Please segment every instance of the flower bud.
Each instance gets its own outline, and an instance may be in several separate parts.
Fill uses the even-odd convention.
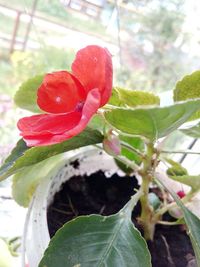
[[[187,170],[183,167],[181,166],[174,166],[169,168],[168,167],[167,174],[170,176],[183,176],[188,174]]]
[[[181,190],[177,192],[177,195],[181,198],[185,197],[186,194],[185,193],[183,190]]]
[[[120,155],[121,151],[121,147],[120,142],[118,135],[117,135],[111,130],[110,130],[105,137],[103,141],[103,147],[106,152],[110,155],[115,157],[116,156]]]

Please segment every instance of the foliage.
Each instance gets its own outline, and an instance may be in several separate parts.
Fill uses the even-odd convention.
[[[25,142],[21,138],[18,142],[17,145],[13,150],[0,169],[0,180],[4,179],[12,174],[24,169],[25,167],[29,167],[42,161],[53,156],[84,146],[90,145],[102,142],[103,137],[99,131],[88,128],[79,135],[75,136],[75,137],[61,143],[50,146],[36,147],[31,148],[26,146]]]
[[[189,128],[181,129],[180,131],[185,134],[192,137],[197,138],[199,138],[200,136],[200,123],[196,124],[196,125]]]
[[[193,113],[198,110],[200,103],[200,99],[176,104],[166,107],[135,108],[137,109],[115,107],[105,112],[105,118],[114,128],[118,129],[124,133],[132,135],[137,136],[137,135],[145,137],[150,140],[156,141],[156,140],[169,134],[175,130],[188,120]]]
[[[121,88],[114,87],[112,91],[112,95],[109,101],[109,104],[116,106],[124,107],[128,106],[132,107],[150,105],[158,105],[160,104],[160,100],[158,96],[157,96],[152,93],[142,91],[132,90],[128,90]]]
[[[112,67],[111,56],[106,49],[95,46],[89,46],[79,51],[73,63],[71,72],[58,72],[36,77],[28,80],[20,88],[15,98],[16,104],[25,109],[41,113],[21,119],[18,124],[24,140],[20,140],[3,165],[0,170],[1,179],[5,179],[14,173],[13,192],[17,201],[22,205],[27,205],[35,189],[41,180],[50,176],[50,171],[54,172],[60,166],[63,153],[86,146],[97,145],[113,156],[120,168],[129,174],[134,172],[141,181],[141,186],[119,213],[108,216],[93,215],[79,217],[67,223],[55,235],[51,241],[39,265],[40,267],[75,266],[132,266],[132,261],[137,262],[137,266],[150,267],[150,256],[145,240],[153,240],[156,224],[180,224],[184,221],[189,230],[189,234],[195,253],[198,265],[200,262],[200,235],[198,230],[200,219],[185,207],[197,194],[200,188],[200,174],[192,175],[179,163],[162,155],[166,152],[161,144],[190,119],[194,119],[193,115],[199,110],[200,104],[199,96],[187,99],[183,102],[177,101],[169,106],[163,107],[159,106],[159,98],[153,94],[116,87],[111,97],[112,81]],[[180,191],[175,192],[164,183],[176,181],[188,186],[190,191],[181,193],[182,200],[178,198]],[[179,207],[182,211],[180,220],[173,222],[166,221],[164,215],[173,208]],[[196,80],[196,73],[182,80],[185,86],[185,79],[192,93],[198,91],[199,84]],[[131,220],[133,208],[140,201],[141,212],[136,220],[144,236],[136,229]],[[171,166],[165,171],[160,171],[160,162]],[[150,193],[150,187],[157,185],[159,194]],[[199,124],[195,129],[195,137],[198,137]],[[63,116],[70,116],[68,120],[62,120]],[[30,139],[32,147],[28,147]],[[168,193],[173,197],[173,203]],[[21,190],[26,191],[21,194]]]
[[[1,127],[0,131],[1,139],[1,148],[0,163],[4,157],[8,155],[8,153],[18,139],[18,133],[15,126],[18,119],[23,116],[24,112],[20,110],[16,110],[16,108],[13,104],[12,98],[21,84],[29,78],[39,73],[39,69],[43,73],[57,70],[64,69],[70,66],[74,52],[69,50],[67,52],[63,49],[53,48],[55,47],[46,46],[48,47],[41,47],[41,49],[37,51],[25,51],[27,52],[17,51],[11,55],[11,59],[9,59],[9,56],[0,52],[0,96],[1,94],[0,101],[1,106],[0,111],[0,123]],[[30,100],[31,98],[24,96]]]
[[[38,73],[45,73],[54,71],[62,69],[68,69],[70,66],[74,53],[72,50],[67,52],[63,49],[59,49],[54,47],[49,46],[45,47],[40,47],[42,48],[38,51],[30,51],[24,52],[18,51],[14,52],[11,58],[12,63],[14,68],[14,74],[17,79],[21,81],[25,81],[26,80],[30,77],[36,75],[38,75]]]
[[[182,101],[187,99],[191,99],[200,98],[200,71],[195,71],[197,72],[194,72],[190,75],[185,76],[183,79],[176,84],[176,87],[174,91],[174,101]],[[200,110],[193,115],[192,119],[196,119],[200,117]]]
[[[61,229],[59,231],[49,246],[48,250],[46,251],[43,259],[40,263],[39,267],[49,266],[50,267],[56,266],[60,267],[64,266],[68,267],[81,265],[85,267],[100,266],[118,267],[123,266],[131,267],[133,262],[139,267],[150,267],[151,265],[150,257],[145,240],[141,236],[140,232],[135,228],[131,221],[131,213],[127,206],[117,214],[105,217],[98,215],[82,216],[68,223]],[[55,256],[57,251],[62,252],[62,256]],[[88,237],[92,238],[89,247],[88,245]],[[74,239],[78,239],[80,243],[73,242]],[[68,256],[66,256],[65,251],[70,251]],[[135,198],[131,200],[135,202]]]

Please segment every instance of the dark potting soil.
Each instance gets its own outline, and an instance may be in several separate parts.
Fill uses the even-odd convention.
[[[119,177],[116,173],[110,178],[106,178],[103,172],[100,171],[89,176],[77,176],[72,178],[64,184],[60,192],[56,193],[54,200],[48,209],[48,225],[51,237],[52,237],[59,228],[65,223],[78,216],[92,214],[110,215],[119,211],[129,200],[132,194],[134,188],[138,188],[138,184],[136,178],[132,177]],[[194,253],[189,238],[184,230],[182,226],[163,226],[159,225],[156,227],[155,238],[153,242],[147,242],[152,256],[152,263],[153,267],[195,267],[194,262]],[[138,204],[135,208],[132,217],[133,222],[137,227],[137,223],[136,219],[140,211],[140,205]]]

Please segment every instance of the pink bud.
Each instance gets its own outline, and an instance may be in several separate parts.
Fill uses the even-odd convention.
[[[181,191],[179,191],[178,190],[177,195],[181,198],[185,197],[186,194],[185,193],[182,189]]]
[[[118,156],[121,152],[121,148],[120,141],[117,135],[116,135],[111,129],[105,137],[103,141],[103,147],[104,149],[109,155],[114,156]]]

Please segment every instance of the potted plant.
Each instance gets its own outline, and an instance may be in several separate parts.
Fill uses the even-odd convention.
[[[28,193],[24,189],[28,188],[22,182],[28,174],[30,186],[29,196],[40,182],[40,195],[42,195],[41,185],[46,180],[40,181],[42,174],[35,176],[38,170],[45,170],[46,177],[54,176],[56,167],[61,166],[63,152],[75,151],[81,147],[94,146],[112,156],[115,162],[115,173],[120,169],[128,176],[123,181],[129,189],[127,200],[116,213],[102,216],[102,210],[97,214],[77,216],[68,222],[55,233],[48,246],[38,266],[43,267],[61,267],[126,266],[145,267],[152,266],[149,249],[156,243],[156,227],[160,225],[167,225],[167,229],[176,227],[176,231],[184,226],[190,238],[196,258],[196,264],[200,267],[200,219],[189,208],[197,195],[200,188],[200,175],[192,175],[178,162],[166,156],[165,148],[165,141],[176,131],[189,120],[194,122],[194,126],[180,131],[199,138],[199,128],[198,121],[200,104],[199,71],[187,76],[177,83],[174,93],[174,104],[162,108],[159,104],[159,97],[151,93],[140,91],[132,91],[112,86],[112,63],[111,56],[107,49],[96,46],[89,46],[78,51],[72,66],[72,72],[61,71],[35,77],[24,83],[20,88],[15,97],[16,104],[20,107],[39,114],[20,119],[18,125],[22,138],[0,169],[1,180],[15,173],[14,188],[23,195]],[[176,266],[171,257],[168,243],[164,237],[165,251],[157,251],[157,255],[165,253],[168,260],[168,266]],[[176,190],[174,186],[169,186],[169,181],[179,182],[188,186],[189,190]],[[108,196],[116,195],[114,202],[120,201],[122,187],[120,183],[115,195],[113,190]],[[98,187],[93,196],[93,201],[102,188]],[[132,184],[134,177],[138,178],[138,183]],[[103,161],[99,159],[96,164],[100,167]],[[55,183],[60,185],[59,175]],[[49,198],[44,190],[44,199]],[[166,168],[160,168],[163,163]],[[114,180],[114,185],[120,178]],[[36,219],[40,220],[41,213]],[[69,161],[74,164],[78,161]]]

